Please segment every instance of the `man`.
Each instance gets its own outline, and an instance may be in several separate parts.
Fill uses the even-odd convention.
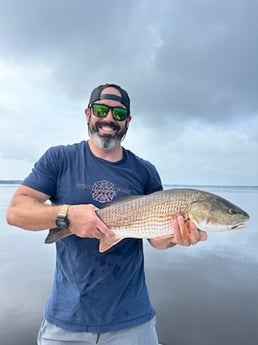
[[[160,178],[154,166],[121,146],[121,142],[125,136],[131,119],[129,95],[120,86],[113,84],[105,84],[97,87],[91,92],[89,104],[85,111],[90,139],[74,145],[52,147],[39,159],[31,173],[15,193],[8,209],[7,216],[8,223],[25,229],[36,231],[56,227],[69,228],[73,235],[56,242],[56,268],[52,290],[45,308],[44,316],[38,337],[38,344],[45,345],[71,344],[154,345],[158,344],[155,328],[155,312],[150,302],[145,280],[143,261],[143,245],[140,239],[125,239],[104,253],[98,252],[98,240],[105,236],[112,238],[114,234],[98,217],[95,211],[105,203],[130,195],[139,195],[148,194],[162,189]],[[175,233],[169,238],[148,240],[157,249],[164,249],[178,244],[187,246],[206,239],[206,233],[197,230],[193,224],[189,222],[189,238],[185,241],[182,236],[184,221],[182,216],[171,222]],[[53,204],[44,204],[49,198]]]

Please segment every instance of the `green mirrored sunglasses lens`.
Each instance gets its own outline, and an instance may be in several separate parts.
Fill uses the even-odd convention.
[[[94,114],[95,115],[99,117],[103,117],[107,116],[108,110],[109,112],[109,107],[105,105],[95,104],[93,104],[92,107]]]
[[[116,107],[114,107],[113,110],[113,118],[116,120],[121,121],[125,120],[128,115],[128,113],[127,109]]]

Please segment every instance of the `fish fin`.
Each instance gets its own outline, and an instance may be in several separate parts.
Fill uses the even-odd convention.
[[[123,238],[119,238],[111,239],[107,237],[103,237],[105,238],[100,239],[99,246],[99,252],[103,253],[104,252],[111,248],[112,247],[117,244],[122,240],[123,240]]]
[[[184,241],[188,240],[189,238],[189,225],[188,227],[189,220],[186,220],[183,226],[183,232],[182,236]]]
[[[54,228],[50,229],[48,234],[44,242],[48,244],[53,243],[59,240],[72,234],[69,229],[70,228],[66,229],[57,228]]]

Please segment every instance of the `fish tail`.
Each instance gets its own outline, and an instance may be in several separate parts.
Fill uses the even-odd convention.
[[[54,229],[50,229],[48,234],[44,242],[48,244],[53,243],[61,239],[70,235],[71,235],[71,233],[69,229],[53,228]]]

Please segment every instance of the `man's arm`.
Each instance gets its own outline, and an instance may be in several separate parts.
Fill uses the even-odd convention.
[[[45,203],[49,198],[49,196],[43,193],[26,186],[21,185],[16,191],[11,201],[7,211],[7,223],[27,230],[37,231],[56,227],[55,221],[58,213],[62,205],[48,205]],[[70,223],[69,228],[72,233],[80,237],[101,238],[104,236],[113,237],[114,235],[112,231],[100,220],[96,213],[97,207],[90,204],[84,205],[70,205],[68,212],[68,216]]]
[[[58,212],[61,206],[51,206],[44,203],[49,199],[49,196],[43,193],[26,186],[21,185],[17,190],[12,198],[7,211],[7,220],[8,224],[23,228],[29,230],[41,230],[53,227],[56,227],[55,223],[55,219]]]
[[[207,240],[207,236],[206,232],[201,231],[197,229],[195,225],[190,221],[187,222],[188,235],[186,239],[184,234],[186,227],[185,219],[181,216],[179,216],[172,221],[172,225],[173,233],[170,237],[164,238],[158,238],[150,239],[149,241],[154,248],[159,249],[166,249],[172,247],[176,245],[188,246],[193,245],[200,241],[204,241]]]

